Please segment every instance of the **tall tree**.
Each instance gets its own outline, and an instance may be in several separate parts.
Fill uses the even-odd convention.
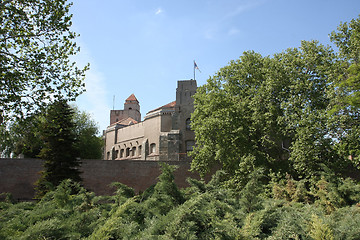
[[[44,170],[37,184],[38,197],[42,195],[52,188],[50,186],[57,186],[62,181],[66,179],[71,179],[77,182],[81,181],[79,168],[80,164],[78,158],[78,153],[75,148],[76,137],[73,130],[74,128],[73,116],[74,112],[65,100],[58,100],[48,108],[44,123],[42,137],[46,145],[42,149],[39,155],[44,161]]]
[[[331,33],[331,41],[334,42],[339,49],[339,56],[341,60],[341,73],[338,80],[337,85],[344,94],[342,96],[342,106],[344,107],[351,106],[359,108],[360,106],[360,39],[360,15],[359,18],[351,20],[350,23],[341,23],[337,29],[338,30]]]
[[[33,112],[37,108],[46,104],[45,100],[65,98],[68,100],[74,100],[84,89],[84,73],[87,69],[87,66],[82,69],[77,68],[75,62],[71,61],[70,57],[78,53],[79,49],[74,41],[77,36],[77,34],[70,30],[72,16],[69,12],[70,4],[65,0],[54,1],[50,0],[5,0],[0,2],[0,100],[1,112],[4,118],[4,122],[14,115],[19,116]]]
[[[296,179],[309,178],[317,175],[325,168],[340,170],[348,160],[336,150],[339,138],[333,136],[338,130],[337,126],[333,124],[334,119],[329,119],[327,112],[329,108],[333,91],[332,83],[336,74],[335,55],[331,49],[322,45],[315,41],[302,41],[301,47],[290,49],[271,58],[252,52],[246,52],[236,61],[231,61],[229,65],[223,68],[203,86],[199,88],[195,96],[195,110],[192,116],[193,128],[195,132],[197,143],[193,153],[194,157],[192,164],[192,168],[203,173],[211,168],[215,163],[220,163],[225,171],[239,184],[243,186],[247,183],[252,172],[260,168],[265,169],[265,175],[274,172],[284,175],[287,171]]]
[[[336,126],[335,137],[339,140],[338,149],[340,153],[350,159],[353,165],[360,169],[360,15],[357,19],[353,19],[348,23],[341,23],[337,29],[337,31],[333,31],[330,36],[332,41],[338,48],[337,74],[338,78],[334,82],[334,95],[332,103],[332,107],[329,112],[333,119],[332,124]]]

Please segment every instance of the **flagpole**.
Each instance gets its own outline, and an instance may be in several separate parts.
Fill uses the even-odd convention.
[[[194,80],[196,80],[195,77],[195,69],[196,71],[195,66],[195,59],[194,61],[193,67],[194,71]]]
[[[115,95],[113,95],[113,109],[114,111],[115,101]]]

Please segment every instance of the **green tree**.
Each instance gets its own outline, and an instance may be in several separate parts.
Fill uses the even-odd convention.
[[[360,169],[360,86],[360,17],[357,18],[350,21],[350,23],[341,23],[337,29],[337,31],[332,32],[331,39],[339,49],[338,56],[339,60],[337,64],[337,73],[338,77],[334,83],[335,88],[334,97],[332,103],[332,107],[330,112],[328,113],[336,117],[331,122],[337,127],[336,136],[340,141],[339,142],[338,149],[340,154],[351,159],[353,165]]]
[[[29,117],[19,121],[11,125],[10,131],[13,136],[13,153],[16,155],[22,154],[26,157],[32,158],[36,158],[44,145],[44,143],[41,137],[42,122],[44,121],[43,116],[39,115],[33,115]]]
[[[15,155],[23,154],[26,157],[33,158],[37,158],[41,150],[44,146],[44,142],[41,138],[42,134],[45,111],[39,113],[35,113],[28,117],[11,124],[9,133],[11,133],[10,139],[11,143],[6,144]],[[76,148],[81,159],[101,159],[102,155],[103,139],[97,135],[99,135],[99,131],[97,123],[92,119],[91,115],[83,111],[78,110],[76,106],[71,106],[74,112],[72,116],[72,120],[74,124],[72,131],[74,132],[76,139],[74,147]]]
[[[341,23],[337,29],[338,30],[331,33],[331,40],[339,49],[339,57],[344,60],[340,63],[341,73],[337,83],[336,83],[342,93],[341,97],[341,101],[337,107],[343,107],[351,106],[359,108],[360,106],[360,38],[360,16],[359,18],[351,20],[350,23]]]
[[[45,116],[42,138],[44,140],[45,144],[40,153],[39,157],[45,160],[44,165],[44,170],[40,178],[37,183],[37,188],[38,196],[41,196],[52,188],[51,186],[56,186],[65,179],[70,179],[76,182],[81,182],[79,167],[81,162],[77,159],[78,153],[75,147],[76,137],[73,130],[74,129],[73,116],[74,112],[65,100],[58,100],[49,107]]]
[[[78,35],[70,30],[72,16],[69,12],[70,4],[65,0],[54,1],[48,0],[32,0],[28,1],[20,0],[5,0],[0,2],[0,100],[1,112],[6,122],[12,115],[19,116],[30,113],[37,109],[45,104],[47,99],[57,99],[64,98],[68,100],[74,100],[83,90],[84,85],[83,81],[85,72],[89,66],[87,66],[80,70],[70,58],[80,51],[74,40]]]
[[[77,140],[75,146],[79,153],[79,157],[82,159],[101,159],[103,152],[103,145],[104,143],[102,137],[99,136],[99,128],[96,122],[92,118],[92,116],[84,111],[80,111],[75,107],[73,107],[75,112],[73,119],[75,125],[74,132],[75,130],[76,140]]]
[[[231,61],[229,65],[223,68],[204,85],[200,87],[194,97],[195,101],[195,110],[192,116],[192,121],[197,143],[193,153],[192,169],[205,173],[216,163],[220,163],[225,171],[241,186],[245,186],[251,173],[256,169],[263,168],[266,175],[272,172],[280,172],[284,177],[287,172],[297,179],[317,177],[324,167],[341,171],[349,161],[336,150],[339,138],[339,128],[333,123],[338,122],[337,115],[329,119],[328,110],[331,105],[334,89],[332,85],[336,76],[336,57],[331,48],[323,46],[316,41],[303,41],[300,47],[289,49],[272,57],[264,57],[257,53],[250,51],[243,54],[238,61]],[[343,122],[349,130],[354,127]]]

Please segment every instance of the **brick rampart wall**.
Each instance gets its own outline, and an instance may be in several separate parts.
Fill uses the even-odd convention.
[[[84,187],[94,192],[98,195],[111,195],[114,190],[108,185],[113,182],[120,182],[134,188],[136,192],[143,191],[153,184],[155,184],[160,173],[159,161],[134,161],[128,160],[116,161],[94,160],[83,160],[81,168]],[[22,200],[32,199],[34,195],[34,190],[33,185],[39,177],[39,173],[42,169],[42,160],[36,159],[0,159],[0,194],[5,192],[12,193],[15,199],[24,199]],[[164,162],[173,165],[178,165],[178,169],[174,173],[176,183],[180,188],[188,186],[185,178],[191,177],[199,179],[199,175],[195,173],[189,172],[190,166],[190,161],[173,162]],[[205,180],[209,180],[210,176],[206,176]]]

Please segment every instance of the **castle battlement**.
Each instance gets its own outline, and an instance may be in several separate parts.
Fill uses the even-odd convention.
[[[167,104],[149,111],[146,115],[143,122],[141,121],[140,104],[133,93],[125,101],[123,110],[110,110],[110,126],[104,131],[105,147],[105,151],[104,156],[106,160],[150,160],[175,161],[189,159],[187,153],[192,150],[195,143],[195,137],[194,133],[189,127],[191,114],[194,110],[193,98],[191,97],[196,93],[197,85],[195,80],[183,80],[178,82],[178,86],[176,90],[176,101]]]

